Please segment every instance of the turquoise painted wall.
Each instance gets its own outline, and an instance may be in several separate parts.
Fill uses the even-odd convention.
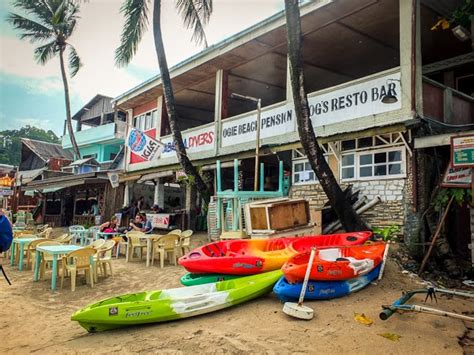
[[[96,154],[96,160],[100,163],[111,160],[109,156],[113,153],[117,154],[120,149],[120,145],[116,144],[109,145],[95,144],[97,145],[92,145],[79,147],[81,153],[81,157],[89,155]]]

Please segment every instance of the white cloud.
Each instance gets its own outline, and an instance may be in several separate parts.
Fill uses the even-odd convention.
[[[75,78],[68,78],[72,96],[77,97],[84,103],[98,93],[112,96],[116,96],[141,83],[145,78],[139,76],[132,68],[159,73],[153,41],[153,32],[150,25],[131,64],[131,68],[117,68],[114,64],[114,52],[119,44],[123,23],[123,18],[119,12],[122,1],[114,0],[95,0],[81,3],[81,15],[76,31],[69,41],[76,47],[84,65]],[[58,58],[53,59],[44,66],[35,63],[33,57],[33,47],[30,43],[2,34],[0,38],[1,55],[0,60],[0,71],[30,81],[25,89],[50,95],[62,92],[62,85]],[[209,44],[215,43],[273,14],[281,5],[281,0],[222,0],[214,3],[214,12],[206,32]],[[196,53],[202,49],[191,43],[191,32],[184,29],[181,20],[176,11],[174,1],[162,1],[162,24],[164,41],[169,65],[173,65]]]
[[[52,129],[53,123],[51,120],[42,118],[28,118],[6,119],[4,114],[1,115],[3,123],[2,126],[2,130],[12,130],[27,126],[27,125],[46,130]]]

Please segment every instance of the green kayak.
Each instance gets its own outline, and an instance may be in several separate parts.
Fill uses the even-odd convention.
[[[188,273],[184,275],[180,278],[181,284],[185,286],[191,286],[217,282],[230,280],[243,277],[239,275],[215,274],[200,274]]]
[[[71,320],[76,321],[89,332],[103,331],[132,325],[161,322],[185,318],[208,313],[229,307],[255,298],[270,292],[273,286],[283,274],[280,269],[271,272],[243,277],[237,279],[187,287],[136,293],[122,295],[106,299],[90,305],[72,314]]]

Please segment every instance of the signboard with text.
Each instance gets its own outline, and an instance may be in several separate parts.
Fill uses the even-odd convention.
[[[215,126],[208,126],[200,129],[196,129],[191,132],[183,132],[182,135],[184,144],[188,153],[195,153],[204,151],[214,149],[215,145]],[[161,149],[161,157],[164,158],[172,157],[176,156],[175,148],[172,137],[168,137],[161,140],[164,145]]]
[[[463,136],[451,137],[451,163],[452,167],[467,167],[474,168],[474,135],[467,135]]]
[[[322,126],[344,122],[349,120],[401,109],[401,105],[400,73],[393,73],[368,81],[320,94],[309,96],[308,101],[311,119],[314,127]],[[261,110],[261,128],[260,139],[279,136],[297,131],[296,118],[292,103],[286,103],[268,110]],[[248,142],[255,142],[257,129],[256,112],[251,115],[232,120],[222,120],[222,146],[225,147]],[[393,95],[400,98],[397,102],[390,104],[382,103],[381,98],[388,94]]]
[[[144,133],[140,131],[133,127],[130,131],[126,142],[132,153],[148,161],[158,159],[161,151],[159,142]]]
[[[169,228],[170,220],[170,214],[146,214],[147,220],[150,220],[153,228],[165,229]]]
[[[453,168],[449,166],[448,167],[444,175],[443,180],[441,184],[442,187],[467,188],[471,188],[472,178],[472,168]]]

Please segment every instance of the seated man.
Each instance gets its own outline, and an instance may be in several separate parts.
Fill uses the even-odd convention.
[[[12,224],[11,222],[6,215],[3,209],[0,209],[0,253],[3,252],[7,251],[9,249],[13,239]]]
[[[147,220],[146,215],[145,213],[140,213],[136,215],[135,222],[130,222],[131,231],[132,230],[139,231],[147,234],[152,232],[153,228],[150,220]]]

